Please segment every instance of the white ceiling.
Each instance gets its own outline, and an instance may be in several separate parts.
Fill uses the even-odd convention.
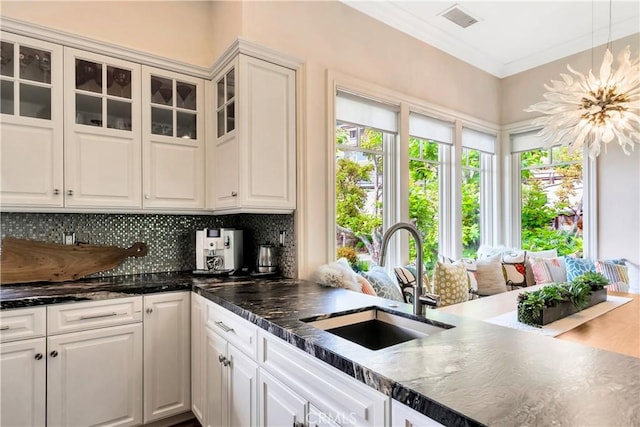
[[[555,1],[549,0],[527,1],[512,0],[494,1],[467,1],[443,0],[421,1],[399,0],[375,1],[341,0],[346,4],[372,17],[494,75],[501,78],[607,43],[609,39],[609,1]],[[614,0],[611,6],[611,41],[640,31],[640,1]],[[438,15],[455,4],[479,21],[465,29]]]

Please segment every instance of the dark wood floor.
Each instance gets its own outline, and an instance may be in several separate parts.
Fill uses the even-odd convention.
[[[173,425],[172,427],[201,427],[201,425],[196,418],[192,418],[194,419],[190,420]]]

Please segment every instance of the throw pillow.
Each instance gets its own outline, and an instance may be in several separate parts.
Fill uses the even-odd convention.
[[[403,290],[404,295],[407,302],[412,303],[413,301],[413,294],[411,290],[405,291],[405,287],[412,287],[417,277],[417,271],[415,265],[406,265],[408,266],[394,268],[394,272],[397,280]],[[427,270],[423,268],[422,286],[421,295],[431,292],[431,286],[427,271]]]
[[[553,283],[554,281],[547,265],[544,258],[536,258],[529,260],[536,284],[546,284]]]
[[[625,265],[621,265],[613,261],[595,261],[596,272],[600,273],[608,279],[610,283],[616,283],[621,282],[629,285],[629,280],[628,269]]]
[[[640,293],[640,265],[631,262],[626,259],[625,264],[627,266],[629,279],[629,292],[634,293]]]
[[[579,276],[587,272],[595,272],[596,270],[595,265],[593,261],[589,259],[568,257],[565,257],[565,261],[567,274],[567,281],[571,282],[572,281]]]
[[[338,259],[338,261],[323,265],[319,267],[315,274],[315,280],[322,285],[339,288],[343,288],[359,292],[361,292],[362,286],[358,281],[356,277],[357,275],[351,268],[348,262],[345,258]]]
[[[508,291],[507,290],[505,278],[503,274],[501,259],[501,255],[499,254],[491,258],[479,259],[476,261],[477,269],[478,294],[483,296],[486,295],[491,295]]]
[[[534,258],[557,258],[557,249],[552,249],[550,250],[546,250],[533,252],[531,251],[527,251],[525,256],[526,282],[527,286],[532,286],[536,284],[535,280],[531,266],[530,260]]]
[[[440,306],[444,306],[467,301],[469,296],[469,285],[467,271],[464,265],[458,262],[451,264],[446,264],[438,261],[436,264],[433,277],[433,292],[440,296]]]
[[[469,281],[469,289],[476,291],[478,290],[478,282],[477,261],[470,258],[462,258],[457,262],[464,265],[466,269]]]
[[[405,302],[401,292],[400,287],[394,279],[388,275],[385,269],[379,266],[374,266],[367,272],[363,272],[361,273],[370,283],[374,289],[377,296],[384,298],[402,302]]]
[[[368,295],[377,296],[375,289],[373,287],[367,279],[362,276],[358,274],[356,274],[356,280],[360,283],[361,287],[361,292]]]
[[[622,282],[619,282],[615,283],[610,283],[609,285],[605,285],[605,288],[609,291],[613,292],[617,292],[628,293],[630,288],[628,284]]]
[[[512,290],[515,287],[525,287],[526,285],[525,251],[507,251],[502,253],[502,263],[503,273],[506,280],[506,285],[510,286]]]

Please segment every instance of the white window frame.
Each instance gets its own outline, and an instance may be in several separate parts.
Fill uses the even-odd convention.
[[[539,149],[551,149],[539,137],[536,143],[536,134],[540,129],[532,126],[528,123],[524,124],[520,123],[507,127],[504,132],[505,142],[508,146],[504,148],[505,179],[504,183],[507,200],[505,204],[505,216],[511,220],[505,226],[506,246],[519,248],[522,244],[521,212],[521,159],[520,152]],[[583,159],[582,163],[583,171],[583,257],[597,259],[597,220],[596,193],[597,173],[596,162],[589,157],[587,145],[582,148]],[[513,151],[513,136],[528,134],[532,137],[523,148]]]
[[[389,152],[391,156],[387,169],[395,168],[395,180],[391,183],[386,181],[385,189],[389,191],[393,190],[392,199],[383,204],[389,210],[383,219],[383,232],[390,225],[399,221],[408,221],[408,175],[409,113],[414,112],[454,123],[454,144],[445,156],[448,171],[442,174],[444,192],[440,195],[444,203],[440,223],[444,230],[439,233],[439,249],[442,255],[452,258],[460,258],[462,246],[460,233],[462,222],[460,212],[460,191],[461,169],[458,165],[461,149],[461,131],[463,126],[497,136],[500,126],[444,107],[379,86],[339,72],[328,70],[327,75],[326,97],[328,109],[327,114],[327,217],[327,258],[329,262],[335,259],[335,152],[336,148],[335,137],[336,115],[335,97],[339,90],[351,93],[380,102],[399,106],[397,142]],[[495,244],[498,240],[501,211],[497,206],[499,202],[500,174],[496,167],[498,154],[500,153],[500,138],[496,137],[495,154],[490,164],[491,172],[488,186],[492,193],[491,199],[485,202],[487,211],[483,218],[490,223],[486,244]],[[397,233],[388,249],[385,266],[404,265],[408,260],[408,233]]]

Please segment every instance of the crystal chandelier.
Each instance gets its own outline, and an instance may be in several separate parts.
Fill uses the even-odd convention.
[[[634,148],[634,144],[640,143],[640,56],[631,60],[630,46],[626,47],[618,58],[618,70],[612,70],[613,56],[608,45],[598,78],[591,71],[586,76],[567,65],[568,70],[574,75],[561,74],[562,81],[551,80],[551,85],[545,85],[547,92],[543,95],[546,100],[531,106],[524,111],[542,113],[546,115],[533,120],[533,124],[544,126],[538,135],[550,146],[558,144],[570,147],[574,150],[580,148],[585,142],[588,146],[589,156],[593,159],[598,156],[602,145],[616,140],[627,156]]]

